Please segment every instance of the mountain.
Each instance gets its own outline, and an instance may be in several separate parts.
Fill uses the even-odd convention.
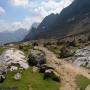
[[[36,33],[37,35],[37,29],[39,25],[39,23],[33,23],[31,28],[28,34],[25,36],[24,41],[28,40],[33,39],[33,35],[34,37]]]
[[[42,39],[57,38],[61,38],[65,36],[78,33],[83,32],[89,31],[90,27],[90,0],[74,0],[71,5],[67,6],[69,7],[64,8],[60,14],[52,14],[44,18],[44,20],[43,20],[35,31],[34,33],[32,29],[29,35],[28,35],[29,37],[29,39],[26,35],[25,40],[29,40]],[[31,34],[33,35],[30,36],[30,34]]]
[[[27,35],[28,31],[22,28],[19,29],[15,31],[6,31],[0,32],[0,44],[12,42],[15,42],[23,40],[26,35]]]

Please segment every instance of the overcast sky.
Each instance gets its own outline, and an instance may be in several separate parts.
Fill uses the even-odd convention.
[[[60,13],[63,8],[71,4],[73,0],[0,0],[0,31],[13,30],[11,31],[16,30],[20,28],[24,28],[29,29],[32,24],[32,23],[37,22],[41,22],[44,17],[52,13]]]

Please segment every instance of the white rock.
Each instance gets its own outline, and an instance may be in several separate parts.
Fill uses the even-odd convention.
[[[22,74],[19,73],[15,74],[14,79],[16,80],[20,80],[21,79],[21,75]]]
[[[73,63],[78,66],[83,65],[85,65],[87,62],[87,67],[89,67],[90,65],[90,46],[89,46],[87,47],[86,47],[82,49],[77,50],[74,57],[73,58]]]
[[[14,66],[11,66],[10,71],[14,71],[18,70],[18,67]]]
[[[26,58],[23,52],[19,50],[12,48],[11,49],[7,49],[5,52],[4,51],[0,57],[0,64],[2,64],[2,67],[0,67],[0,70],[3,66],[5,68],[6,65],[7,67],[6,68],[11,65],[14,64],[19,64],[21,68],[26,69],[30,66],[28,64]],[[14,69],[16,69],[16,67],[11,67]]]

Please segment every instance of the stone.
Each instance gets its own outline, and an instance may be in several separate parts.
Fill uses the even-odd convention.
[[[20,73],[16,73],[14,76],[14,80],[20,80],[21,78],[21,74]]]
[[[51,66],[47,64],[42,64],[40,67],[40,72],[43,73],[46,71],[44,70],[50,69],[54,70],[55,69]]]
[[[42,64],[41,67],[46,67],[46,69],[54,69],[51,65],[47,64]]]
[[[39,68],[35,66],[33,66],[33,71],[34,73],[37,72]]]
[[[41,65],[46,63],[45,54],[43,51],[34,49],[31,49],[30,51],[29,58],[28,63],[29,61],[29,65],[38,66],[39,67]]]
[[[0,76],[2,74],[6,74],[7,73],[7,69],[8,67],[2,60],[0,63]]]
[[[51,69],[47,69],[46,71],[45,69],[44,75],[44,79],[47,79],[51,77],[53,73],[53,70]]]
[[[90,46],[80,49],[78,49],[75,53],[74,57],[72,59],[73,64],[74,64],[78,66],[83,66],[89,68],[90,68]]]
[[[17,71],[18,69],[19,68],[15,66],[11,66],[10,71]]]
[[[6,78],[4,75],[0,75],[0,83],[3,83]]]
[[[44,79],[46,79],[50,78],[55,81],[58,82],[60,82],[60,77],[58,73],[51,69],[47,69],[46,71],[45,69],[44,75]]]

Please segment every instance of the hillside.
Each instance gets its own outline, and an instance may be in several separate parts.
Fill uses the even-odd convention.
[[[89,31],[90,25],[90,0],[74,0],[72,4],[64,9],[63,9],[61,13],[56,15],[54,14],[52,14],[44,18],[44,19],[41,23],[36,30],[31,30],[33,31],[28,34],[29,38],[26,36],[24,40],[29,40],[42,39],[59,38],[65,37],[65,36],[78,33],[86,31]],[[33,35],[30,35],[31,34]]]

